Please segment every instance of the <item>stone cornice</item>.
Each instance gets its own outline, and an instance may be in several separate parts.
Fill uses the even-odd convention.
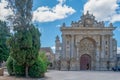
[[[63,31],[66,30],[64,31],[73,30],[112,30],[110,31],[117,29],[114,27],[62,27],[60,28],[62,32]]]

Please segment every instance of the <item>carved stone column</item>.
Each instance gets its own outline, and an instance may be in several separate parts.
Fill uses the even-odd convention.
[[[102,49],[101,58],[104,58],[105,52],[105,41],[104,37],[106,36],[102,35]]]
[[[73,58],[74,54],[73,56],[74,52],[74,37],[75,36],[71,35],[71,39],[70,48],[70,68],[72,71],[75,67],[74,56]]]
[[[99,47],[100,47],[98,43],[95,45],[97,46],[96,49],[96,70],[99,70],[100,62],[99,64],[100,60],[99,57],[100,59],[100,52]]]
[[[76,53],[77,51],[76,58],[76,62],[77,60],[76,66],[76,70],[80,70],[80,65],[79,52],[79,42],[77,42],[76,46],[77,50]]]
[[[62,55],[63,59],[66,59],[66,46],[65,37],[66,39],[65,35],[62,35]]]
[[[71,58],[75,57],[74,56],[74,35],[71,35]]]
[[[110,58],[113,58],[113,45],[112,40],[112,36],[110,36]]]
[[[102,37],[101,44],[102,42],[101,47],[101,55],[100,66],[100,70],[104,70],[105,66],[104,68],[105,65],[103,60],[106,60],[104,59],[105,57],[105,38],[104,40],[105,36],[103,34]]]

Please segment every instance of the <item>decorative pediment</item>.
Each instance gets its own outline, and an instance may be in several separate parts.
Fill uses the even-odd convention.
[[[106,28],[104,22],[105,21],[99,21],[95,20],[95,16],[93,14],[89,14],[89,11],[87,11],[87,13],[82,15],[80,18],[82,19],[79,20],[74,22],[74,21],[71,22],[71,26],[69,27],[81,27],[88,28],[86,27],[91,28],[104,28],[102,27]],[[111,22],[110,25],[107,27],[111,28],[114,28],[113,24]],[[66,28],[64,27],[67,27],[65,23],[64,24],[63,22],[62,27]]]
[[[97,22],[99,21],[95,20],[95,15],[94,17],[91,13],[90,15],[88,10],[87,12],[84,16],[84,13],[81,17],[81,18],[82,19],[77,22],[73,22],[72,20],[71,25],[73,27],[104,27],[104,22],[103,21],[101,22]]]

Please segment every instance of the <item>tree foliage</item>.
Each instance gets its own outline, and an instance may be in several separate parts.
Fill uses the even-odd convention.
[[[44,74],[47,70],[47,65],[48,61],[46,56],[44,52],[40,52],[39,55],[36,60],[34,64],[30,67],[29,72],[29,76],[32,77],[44,77]]]
[[[26,77],[28,77],[28,70],[30,66],[32,66],[37,58],[40,47],[40,34],[37,28],[32,24],[31,25],[32,15],[32,6],[33,0],[8,0],[9,4],[9,7],[12,9],[14,14],[13,19],[13,27],[14,33],[10,40],[9,39],[10,51],[11,51],[10,55],[17,63],[19,65],[25,66]]]
[[[13,57],[14,60],[20,65],[22,65],[28,68],[29,68],[29,66],[33,65],[38,55],[38,54],[40,47],[40,34],[37,28],[35,28],[32,24],[29,29],[30,30],[25,29],[21,31],[16,32],[11,38],[9,42],[10,46],[10,52],[11,50],[10,56]]]
[[[11,76],[14,75],[13,62],[13,60],[11,56],[9,56],[6,62],[6,64],[8,72]]]
[[[7,44],[6,43],[8,42],[6,42],[9,36],[10,36],[10,32],[9,28],[6,23],[7,22],[0,21],[0,63],[7,60],[9,54],[9,50]]]
[[[45,63],[45,62],[39,55],[37,59],[35,62],[29,69],[29,76],[32,77],[36,77],[36,78],[40,77],[44,77],[44,73],[45,73],[47,69],[46,65],[47,66]]]
[[[47,62],[46,64],[47,58],[44,57],[47,57],[43,54],[40,54],[35,61],[33,65],[29,67],[28,73],[30,77],[37,78],[45,77],[44,76],[44,74],[47,70]],[[9,75],[21,76],[25,76],[25,66],[19,65],[13,58],[9,56],[9,58],[7,60],[7,67]]]
[[[17,25],[19,26],[14,26],[14,30],[20,30],[18,29],[26,28],[28,24],[31,24],[32,16],[32,11],[31,13],[32,9],[33,0],[7,0],[9,3],[8,8],[9,6],[12,10],[14,14],[12,18],[15,19],[13,21],[13,25]]]
[[[19,65],[14,59],[13,61],[13,72],[15,75],[16,76],[25,76],[25,66]]]
[[[39,52],[39,57],[43,60],[44,66],[46,70],[44,71],[47,71],[47,68],[49,64],[49,62],[46,55],[45,56],[45,52]]]

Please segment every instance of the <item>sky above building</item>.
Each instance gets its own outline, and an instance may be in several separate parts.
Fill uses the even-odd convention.
[[[52,47],[50,48],[55,49],[55,37],[58,35],[60,38],[61,40],[61,33],[60,28],[61,26],[65,21],[66,25],[70,26],[72,21],[76,21],[80,20],[80,17],[88,11],[96,17],[96,20],[101,21],[105,21],[105,25],[107,26],[110,24],[108,23],[113,23],[113,24],[116,28],[116,30],[114,32],[114,37],[117,41],[118,52],[120,53],[120,0],[33,0],[33,22],[36,27],[38,27],[42,35],[41,38],[41,47]],[[7,3],[5,0],[0,0],[0,20],[6,20],[6,18],[5,17],[11,14],[13,13],[8,9],[4,7],[8,4]]]

